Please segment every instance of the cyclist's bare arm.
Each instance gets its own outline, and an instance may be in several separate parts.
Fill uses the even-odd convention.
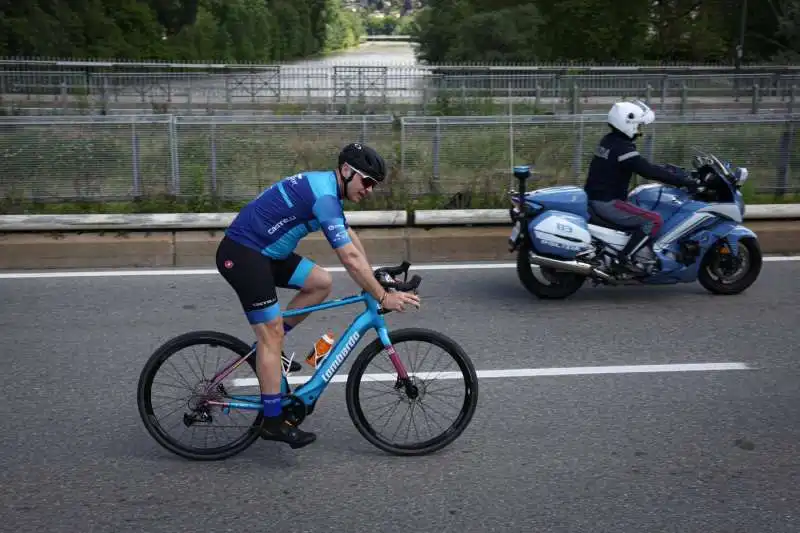
[[[380,300],[383,296],[385,291],[373,275],[372,269],[361,249],[353,243],[358,240],[354,241],[345,245],[335,249],[337,256],[353,280],[363,289],[371,294],[375,299]]]
[[[368,261],[367,255],[364,248],[362,243],[356,232],[351,227],[347,229],[351,240],[355,245],[367,261]]]
[[[402,311],[405,304],[410,303],[419,307],[419,299],[416,294],[400,292],[387,292],[376,279],[357,236],[353,239],[351,230],[346,227],[345,219],[337,198],[331,195],[323,195],[317,199],[312,209],[326,238],[353,280],[364,290],[372,295],[384,308]]]
[[[387,292],[375,278],[371,267],[362,252],[351,242],[335,249],[337,256],[354,281],[381,303],[384,308],[397,311],[403,311],[406,304],[410,304],[420,308],[420,299],[416,294],[401,292]]]

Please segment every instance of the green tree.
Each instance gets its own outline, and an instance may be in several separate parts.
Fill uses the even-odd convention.
[[[355,13],[344,9],[340,0],[29,0],[25,2],[0,1],[0,53],[13,56],[47,56],[56,57],[153,60],[158,59],[198,59],[228,61],[279,61],[306,57],[322,52],[357,44],[364,29]]]

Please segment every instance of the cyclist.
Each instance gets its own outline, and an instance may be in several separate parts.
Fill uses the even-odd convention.
[[[321,303],[329,294],[332,283],[331,275],[325,270],[294,251],[299,241],[310,232],[320,229],[353,280],[380,302],[384,309],[403,312],[407,303],[419,307],[419,297],[413,294],[387,291],[376,280],[358,236],[348,225],[343,210],[343,199],[359,202],[387,175],[384,159],[373,149],[361,143],[353,143],[344,147],[339,154],[335,170],[304,172],[282,179],[265,190],[241,210],[226,231],[216,253],[217,269],[235,291],[257,338],[256,367],[264,411],[261,438],[289,443],[293,449],[313,443],[317,435],[292,426],[282,418],[280,389],[282,373],[281,357],[284,335],[308,315],[282,318],[275,287],[295,289],[299,291],[288,305],[289,309]]]
[[[656,212],[640,208],[626,201],[632,175],[636,173],[645,178],[677,186],[695,187],[699,182],[689,174],[671,165],[653,165],[637,151],[635,139],[643,134],[642,127],[653,122],[655,118],[653,111],[641,101],[615,103],[609,111],[607,121],[611,131],[602,138],[595,150],[588,172],[588,176],[584,187],[592,210],[601,218],[634,231],[620,255],[622,263],[632,266],[632,256],[660,232],[663,222],[661,216]]]

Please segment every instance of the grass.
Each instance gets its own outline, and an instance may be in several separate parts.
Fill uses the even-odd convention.
[[[250,200],[229,201],[223,200],[212,200],[206,197],[179,199],[164,197],[135,201],[85,202],[77,201],[51,202],[17,201],[8,199],[0,200],[0,214],[136,214],[159,213],[199,213],[236,212]],[[431,209],[505,209],[509,207],[507,194],[477,194],[468,192],[454,195],[432,194],[417,198],[399,198],[395,195],[387,195],[370,198],[359,204],[345,202],[345,209],[349,211],[374,210],[402,210],[409,211]],[[746,203],[750,205],[765,204],[800,203],[800,193],[777,195],[773,193],[756,193],[750,186],[743,189]],[[538,184],[535,188],[546,185]]]

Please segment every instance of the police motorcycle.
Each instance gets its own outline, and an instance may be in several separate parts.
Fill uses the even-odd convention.
[[[748,170],[743,167],[733,169],[714,155],[695,149],[692,175],[703,183],[695,190],[658,183],[641,184],[629,193],[628,201],[640,207],[658,212],[664,222],[659,234],[633,257],[636,268],[622,267],[618,257],[631,235],[629,231],[601,218],[590,209],[585,191],[578,186],[553,186],[527,192],[524,185],[531,174],[529,165],[515,166],[513,172],[519,183],[519,191],[510,191],[512,207],[508,210],[513,226],[509,241],[509,253],[517,252],[517,274],[524,287],[535,296],[544,299],[561,299],[569,297],[581,288],[588,278],[594,286],[640,284],[663,285],[698,282],[711,293],[730,295],[743,292],[755,282],[762,268],[762,254],[756,233],[742,225],[746,207],[740,190],[748,177]],[[684,170],[673,165],[663,165],[670,170]]]

